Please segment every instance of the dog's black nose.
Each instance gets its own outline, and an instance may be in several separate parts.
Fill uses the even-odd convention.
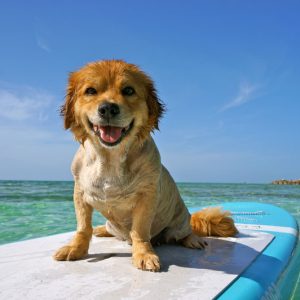
[[[108,103],[108,102],[99,106],[98,110],[99,114],[102,118],[110,118],[115,116],[119,114],[120,113],[120,109],[118,105],[114,103]]]

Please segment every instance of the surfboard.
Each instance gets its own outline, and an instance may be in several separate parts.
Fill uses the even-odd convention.
[[[155,248],[160,257],[162,265],[161,271],[156,273],[142,271],[135,269],[131,263],[131,246],[114,238],[99,238],[93,237],[87,257],[81,260],[73,262],[58,262],[51,259],[54,251],[69,241],[74,233],[72,232],[8,244],[0,246],[0,262],[1,266],[0,293],[0,299],[60,299],[190,299],[273,299],[279,292],[275,286],[282,275],[292,256],[298,239],[298,229],[296,221],[289,213],[282,209],[268,204],[240,202],[221,204],[224,209],[231,211],[240,233],[235,237],[229,238],[207,238],[208,245],[205,250],[194,250],[175,245],[163,245]],[[202,208],[198,207],[191,210],[191,212]]]
[[[273,235],[273,239],[269,244],[233,283],[228,287],[219,295],[218,299],[246,299],[289,299],[289,295],[290,291],[287,286],[279,288],[278,282],[283,280],[286,275],[284,272],[290,262],[295,263],[292,259],[297,245],[299,232],[296,220],[285,210],[273,205],[261,203],[256,203],[240,202],[238,203],[227,203],[221,206],[230,211],[240,232],[265,232]]]

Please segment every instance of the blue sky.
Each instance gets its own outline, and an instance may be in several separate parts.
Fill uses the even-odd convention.
[[[103,59],[119,58],[138,65],[154,79],[161,99],[165,102],[168,110],[161,124],[161,130],[154,135],[164,163],[177,181],[220,182],[267,182],[279,178],[300,178],[300,135],[300,1],[180,1],[176,0],[154,1],[129,0],[93,1],[10,0],[0,2],[0,179],[71,180],[70,163],[78,146],[69,132],[64,131],[58,112],[59,106],[63,103],[68,73],[91,61]]]

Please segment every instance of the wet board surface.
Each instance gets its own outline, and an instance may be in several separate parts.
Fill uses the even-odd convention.
[[[4,245],[0,247],[0,299],[7,299],[163,299],[211,299],[217,296],[241,274],[274,239],[273,234],[260,231],[242,230],[237,237],[224,239],[216,238],[206,239],[209,244],[205,251],[190,249],[173,245],[164,245],[155,248],[161,260],[162,266],[161,272],[156,273],[141,271],[134,268],[131,262],[131,247],[125,242],[119,241],[114,238],[99,238],[93,237],[88,256],[80,261],[70,262],[58,262],[53,260],[52,256],[55,250],[64,245],[71,239],[73,233],[63,234]]]

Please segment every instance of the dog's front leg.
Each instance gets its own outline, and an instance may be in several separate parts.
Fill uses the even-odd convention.
[[[67,245],[59,249],[54,255],[54,259],[61,261],[62,260],[77,260],[85,256],[88,252],[89,245],[93,230],[91,222],[92,220],[92,214],[93,208],[83,200],[82,193],[78,187],[75,182],[74,193],[74,202],[76,214],[77,224],[77,231],[71,242]]]
[[[150,233],[151,229],[152,222],[154,217],[156,204],[156,194],[150,194],[144,194],[137,202],[135,207],[133,211],[132,220],[132,228],[130,234],[132,241],[132,257],[134,266],[139,269],[151,271],[159,271],[160,265],[159,258],[154,251],[150,241],[151,237]]]

